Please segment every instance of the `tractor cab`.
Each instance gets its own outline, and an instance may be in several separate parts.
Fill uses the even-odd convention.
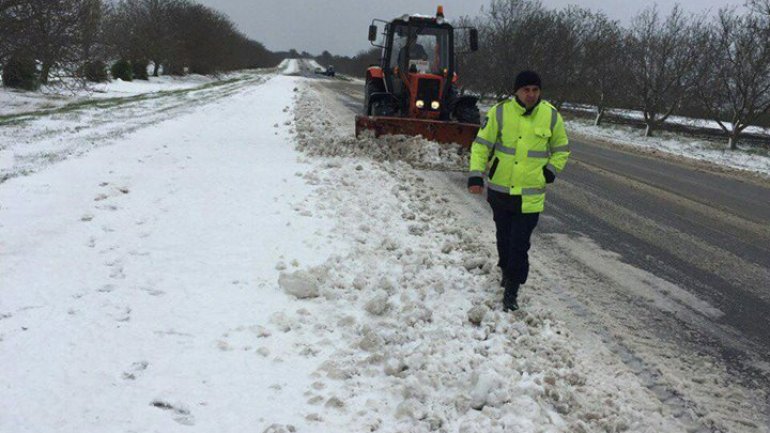
[[[397,67],[412,73],[431,73],[440,74],[450,66],[450,52],[449,48],[453,34],[450,28],[444,28],[431,26],[431,20],[425,23],[415,20],[407,23],[398,23],[393,26],[393,48],[388,50],[390,55],[389,64],[391,68]]]
[[[444,20],[443,9],[440,6],[436,16],[405,15],[385,24],[384,44],[379,68],[382,72],[385,87],[393,97],[389,100],[390,111],[401,113],[403,116],[432,119],[447,118],[447,112],[443,109],[443,97],[454,78],[454,28]]]
[[[449,24],[437,24],[434,20],[415,17],[411,17],[407,20],[396,20],[388,28],[391,48],[385,50],[383,61],[387,63],[384,69],[386,81],[391,85],[394,94],[402,106],[401,110],[411,116],[421,118],[440,118],[442,103],[442,95],[446,90],[447,79],[454,76],[452,66],[454,62],[452,57],[453,31]]]

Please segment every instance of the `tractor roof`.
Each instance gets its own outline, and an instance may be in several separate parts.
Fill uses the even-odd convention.
[[[437,10],[436,15],[412,14],[405,14],[399,17],[397,17],[392,21],[396,21],[400,20],[406,22],[414,21],[423,22],[427,22],[439,24],[443,24],[447,23],[444,16],[444,11],[443,6],[438,6]]]
[[[391,24],[399,24],[416,26],[425,26],[443,28],[451,28],[451,23],[440,17],[421,15],[413,14],[415,15],[408,15],[406,14],[402,16],[394,18]]]

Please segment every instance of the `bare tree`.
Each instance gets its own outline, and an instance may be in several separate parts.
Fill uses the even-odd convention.
[[[81,26],[84,20],[82,14],[88,9],[84,6],[85,0],[28,0],[31,11],[31,26],[28,30],[30,44],[35,56],[41,64],[40,83],[47,84],[52,74],[60,78],[74,76],[77,69],[80,65],[81,56],[80,49]]]
[[[618,23],[610,20],[604,14],[592,14],[589,19],[589,29],[586,35],[585,45],[583,82],[578,84],[584,94],[587,102],[598,107],[594,123],[597,126],[601,124],[607,108],[613,104],[619,105],[628,95],[622,79],[625,67],[621,59],[622,36],[623,32]]]
[[[120,0],[110,8],[105,27],[105,39],[112,55],[117,58],[134,61],[147,61],[150,56],[150,48],[153,43],[151,35],[148,30],[152,28],[152,18],[146,0]]]
[[[656,7],[648,8],[635,17],[623,45],[624,61],[628,68],[631,94],[635,106],[643,112],[646,127],[645,136],[650,136],[677,108],[696,83],[698,78],[693,74],[696,65],[704,51],[703,47],[705,40],[700,22],[694,19],[687,19],[677,5],[665,20],[661,19]]]
[[[703,89],[698,94],[709,116],[717,122],[728,138],[729,149],[736,149],[740,133],[753,124],[763,115],[770,112],[770,47],[766,42],[770,36],[770,14],[766,15],[756,12],[741,16],[737,15],[734,9],[722,9],[719,13],[718,19],[711,32],[711,42],[705,64],[709,73],[704,81]]]
[[[170,54],[173,37],[172,28],[169,11],[171,8],[182,7],[180,2],[164,0],[143,0],[142,5],[145,11],[144,17],[140,30],[143,35],[142,42],[144,46],[144,58],[153,62],[153,76],[158,76],[161,66]]]
[[[576,102],[584,102],[587,98],[589,65],[592,59],[587,58],[587,45],[593,24],[594,14],[587,9],[575,6],[570,6],[554,14],[551,28],[541,37],[542,45],[545,49],[543,54],[544,58],[540,72],[547,81],[546,85],[548,95],[559,109],[565,101]]]
[[[103,18],[105,11],[105,6],[102,0],[83,0],[81,5],[80,22],[78,33],[78,38],[80,45],[80,53],[84,63],[103,59],[105,55],[105,50],[103,42],[102,25]]]
[[[480,94],[481,99],[485,98],[487,95],[497,93],[491,76],[496,73],[492,66],[493,62],[492,57],[493,53],[490,45],[491,39],[491,28],[487,22],[477,17],[473,18],[463,17],[460,21],[461,26],[476,27],[479,33],[479,51],[472,53],[461,54],[456,57],[457,68],[459,71],[459,78],[461,85],[465,88],[471,88]],[[465,52],[469,50],[469,46],[466,46],[465,40],[460,38],[460,50]]]
[[[770,0],[748,0],[747,5],[753,12],[762,15],[770,16]]]
[[[52,75],[59,77],[74,77],[90,50],[98,37],[98,22],[99,18],[97,10],[101,9],[101,0],[0,0],[0,61],[12,55],[36,60],[40,65],[39,81],[44,84],[48,83]]]
[[[5,63],[10,56],[19,55],[31,51],[30,46],[31,29],[34,15],[30,3],[26,0],[0,0],[0,64]]]
[[[539,1],[523,0],[492,0],[488,9],[483,9],[479,23],[480,49],[472,66],[472,75],[476,76],[474,87],[478,86],[499,98],[513,94],[516,73],[523,69],[546,70],[548,60],[548,44],[544,44],[542,38],[553,30],[556,20],[555,14],[546,10]]]

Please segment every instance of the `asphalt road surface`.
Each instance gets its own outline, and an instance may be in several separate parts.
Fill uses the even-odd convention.
[[[595,274],[580,284],[574,282],[585,278],[576,274],[575,281],[564,282],[569,291],[561,296],[573,304],[576,316],[590,315],[611,341],[613,335],[645,335],[649,347],[672,347],[684,353],[706,354],[721,363],[729,376],[749,389],[770,390],[770,181],[659,155],[644,154],[619,147],[571,136],[572,156],[566,170],[549,189],[545,212],[536,232],[534,244],[553,243],[558,247],[559,236],[580,237],[598,250],[614,252],[627,267],[610,272],[580,254],[561,257],[564,261],[582,262],[574,268],[584,274]],[[644,286],[646,277],[622,274],[629,269],[638,269],[683,290],[669,290],[656,283],[658,300],[651,302],[624,286],[624,280],[640,280]],[[338,93],[340,102],[351,109],[352,115],[361,111],[363,97],[362,84],[331,80],[322,84]],[[463,173],[444,173],[448,181],[455,185],[459,195],[465,193],[466,178]],[[476,199],[477,212],[483,212],[486,204]],[[766,396],[758,404],[770,409]],[[615,346],[633,347],[622,341]],[[630,353],[629,362],[639,361]]]

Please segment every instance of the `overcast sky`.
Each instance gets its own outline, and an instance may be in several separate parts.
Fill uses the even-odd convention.
[[[488,0],[313,0],[196,0],[228,15],[243,33],[274,51],[283,51],[291,48],[316,54],[328,49],[332,54],[351,55],[369,47],[367,39],[368,26],[374,17],[388,20],[406,13],[435,14],[436,4],[443,4],[447,18],[451,19],[464,15],[478,15],[482,5],[489,4]],[[601,10],[611,18],[627,24],[630,18],[650,3],[638,0],[585,0],[578,2],[574,0],[542,0],[546,7],[559,9],[569,4],[576,4],[594,10]],[[724,6],[741,6],[744,0],[683,0],[679,2],[686,11],[699,12],[710,10],[715,11]],[[658,1],[659,9],[667,14],[677,1]]]

